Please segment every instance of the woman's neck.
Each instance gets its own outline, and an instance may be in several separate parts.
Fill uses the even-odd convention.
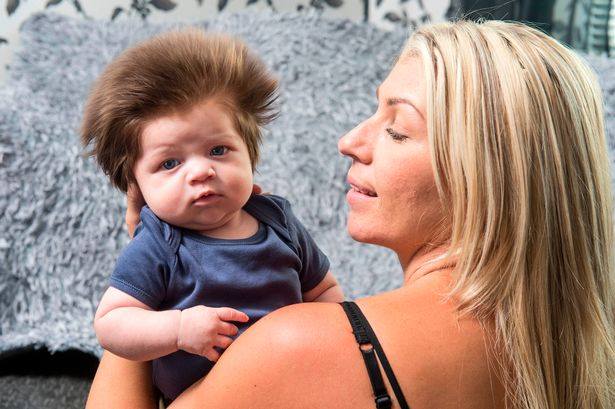
[[[449,246],[445,244],[446,245],[434,246],[425,245],[417,250],[411,255],[404,258],[398,254],[398,257],[404,270],[404,286],[410,286],[419,279],[433,272],[452,269],[455,265],[456,259],[455,255],[448,256]]]

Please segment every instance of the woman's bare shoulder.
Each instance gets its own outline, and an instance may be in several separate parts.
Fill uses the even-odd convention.
[[[377,335],[387,355],[404,391],[408,392],[410,406],[414,408],[433,407],[459,407],[492,408],[503,407],[504,392],[497,370],[491,323],[481,322],[472,316],[460,314],[455,298],[447,297],[451,282],[450,278],[439,274],[434,274],[409,287],[403,288],[378,296],[367,298],[358,302]]]
[[[243,342],[252,349],[257,345],[263,345],[264,351],[268,356],[272,352],[271,347],[275,345],[276,357],[283,358],[290,355],[301,357],[308,362],[312,356],[315,360],[322,359],[323,354],[336,353],[339,346],[339,341],[353,340],[352,330],[345,317],[343,310],[339,304],[331,303],[300,303],[281,308],[266,316],[244,333],[231,347],[239,348]]]
[[[340,305],[325,303],[303,303],[282,308],[261,319],[233,343],[205,379],[197,384],[177,401],[177,407],[195,408],[205,406],[209,408],[226,407],[279,408],[302,407],[370,408],[374,405],[371,385],[350,325]],[[425,279],[425,285],[409,289],[402,289],[363,299],[357,301],[376,332],[411,407],[497,407],[500,393],[496,381],[491,382],[488,368],[483,327],[474,320],[465,321],[457,316],[453,305],[447,304],[437,286]]]
[[[173,408],[193,408],[202,407],[213,408],[240,407],[263,408],[322,407],[360,407],[370,400],[371,391],[354,337],[340,305],[331,303],[303,303],[284,307],[266,316],[240,336],[225,352],[206,378],[195,385],[174,402]]]

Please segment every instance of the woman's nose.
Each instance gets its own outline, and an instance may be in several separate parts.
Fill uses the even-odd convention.
[[[350,157],[355,161],[359,161],[364,163],[369,162],[371,155],[371,147],[368,136],[369,131],[366,122],[362,122],[353,129],[339,139],[338,144],[338,150],[342,155]]]

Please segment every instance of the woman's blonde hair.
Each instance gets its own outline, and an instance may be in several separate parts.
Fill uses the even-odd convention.
[[[527,409],[615,408],[614,288],[613,279],[614,256],[613,201],[601,93],[595,74],[576,54],[542,32],[520,23],[497,21],[460,21],[423,26],[413,34],[400,58],[419,57],[423,62],[427,93],[427,122],[437,186],[443,203],[447,204],[446,216],[459,277],[452,292],[460,301],[460,310],[495,324],[496,344],[503,353],[499,360],[507,391],[515,407]]]

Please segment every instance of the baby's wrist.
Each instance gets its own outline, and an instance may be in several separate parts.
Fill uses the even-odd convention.
[[[173,310],[176,312],[174,321],[175,335],[175,347],[177,350],[181,350],[182,341],[182,324],[183,310]]]

